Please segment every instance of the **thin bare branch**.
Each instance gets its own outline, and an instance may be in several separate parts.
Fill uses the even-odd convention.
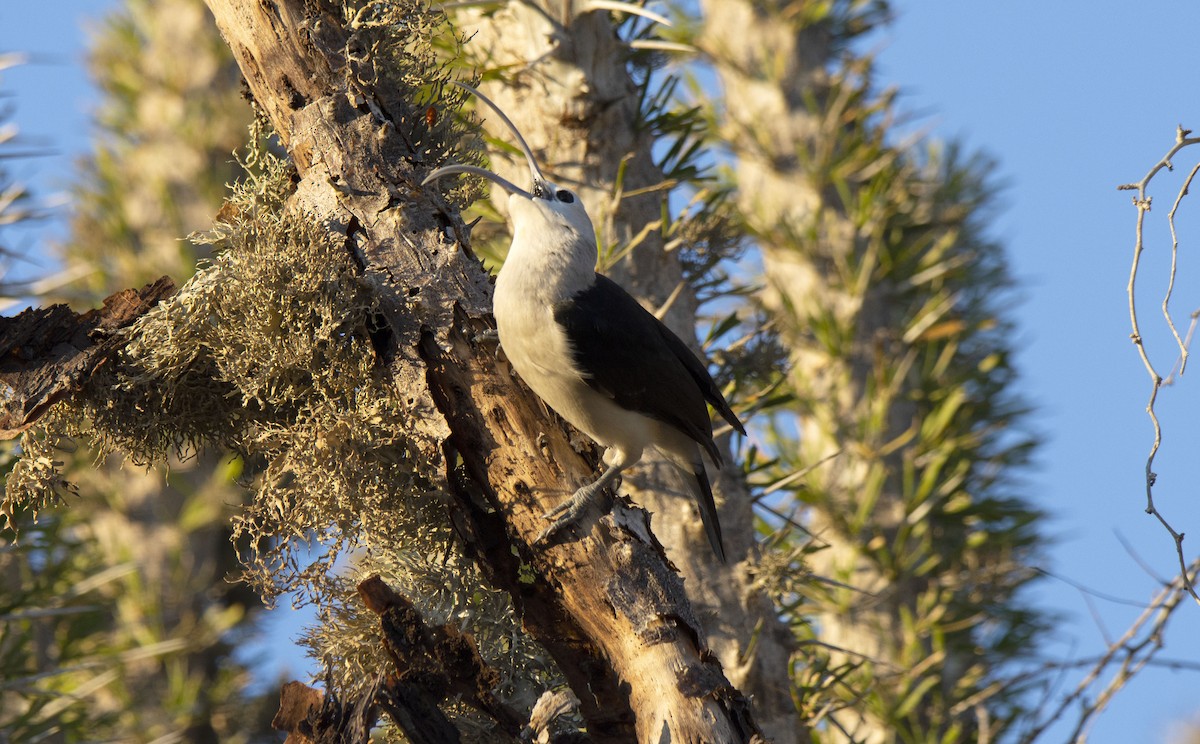
[[[1082,594],[1098,598],[1113,603],[1141,608],[1145,606],[1145,602],[1122,598],[1093,589],[1079,582],[1042,568],[1033,569],[1044,575],[1067,584],[1074,588]],[[1156,578],[1159,584],[1167,582]]]
[[[1144,572],[1158,584],[1166,584],[1167,580],[1163,578],[1157,573],[1153,569],[1137,552],[1120,531],[1114,529],[1114,534],[1117,539],[1130,557],[1142,568]]]
[[[1197,322],[1200,317],[1200,309],[1196,309],[1191,312],[1189,326],[1184,338],[1184,344],[1185,349],[1189,349],[1197,326]],[[1182,373],[1182,365],[1183,355],[1176,359],[1171,371],[1164,380],[1163,386],[1174,384],[1176,375]]]
[[[1168,216],[1169,227],[1172,238],[1171,265],[1168,286],[1162,302],[1162,311],[1168,325],[1176,341],[1180,351],[1179,370],[1180,377],[1184,373],[1188,356],[1188,347],[1180,336],[1171,317],[1168,306],[1174,287],[1177,269],[1178,248],[1179,244],[1175,218],[1182,200],[1189,192],[1190,185],[1200,168],[1199,162],[1192,169],[1181,187],[1178,193]]]
[[[1145,348],[1136,309],[1136,281],[1142,253],[1145,247],[1144,236],[1145,215],[1151,210],[1152,198],[1146,193],[1149,183],[1161,169],[1173,170],[1172,157],[1183,148],[1200,143],[1200,138],[1188,137],[1192,132],[1179,126],[1177,130],[1175,143],[1139,182],[1120,185],[1117,189],[1137,191],[1133,203],[1137,211],[1135,245],[1127,289],[1131,328],[1130,337],[1151,380],[1151,390],[1146,408],[1154,433],[1153,442],[1145,464],[1146,512],[1154,516],[1170,534],[1175,544],[1179,565],[1187,592],[1200,605],[1200,599],[1190,581],[1183,550],[1184,533],[1176,530],[1160,512],[1154,502],[1153,489],[1157,476],[1153,469],[1153,463],[1162,441],[1162,430],[1155,408],[1158,392],[1164,382],[1151,361]],[[1181,351],[1180,372],[1186,363],[1187,346],[1180,338],[1167,313],[1167,306],[1174,284],[1176,247],[1174,215],[1200,164],[1188,176],[1170,213],[1171,232],[1175,246],[1172,252],[1171,280],[1163,304],[1163,310]]]
[[[1078,720],[1068,741],[1083,742],[1090,726],[1111,700],[1139,671],[1152,662],[1163,647],[1166,626],[1186,594],[1194,594],[1191,588],[1200,565],[1199,557],[1162,588],[1120,638],[1115,642],[1091,665],[1091,669],[1069,694],[1061,698],[1049,713],[1039,717],[1036,724],[1019,740],[1024,743],[1035,742],[1050,725],[1061,719],[1072,706],[1079,706]],[[1094,698],[1088,698],[1103,675],[1116,665],[1113,675]]]

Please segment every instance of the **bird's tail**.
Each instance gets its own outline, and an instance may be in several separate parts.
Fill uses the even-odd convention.
[[[702,463],[697,462],[692,465],[692,473],[698,486],[697,497],[697,502],[702,522],[712,548],[714,552],[722,563],[726,563],[726,558],[717,510],[709,481]]]

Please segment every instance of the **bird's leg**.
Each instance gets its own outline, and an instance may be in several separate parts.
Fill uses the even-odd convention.
[[[547,541],[560,531],[577,523],[587,510],[596,508],[602,516],[612,510],[613,497],[607,489],[610,484],[618,480],[625,465],[618,456],[615,463],[609,465],[597,480],[578,489],[572,497],[545,514],[544,518],[553,522],[539,534],[536,542],[541,543]]]

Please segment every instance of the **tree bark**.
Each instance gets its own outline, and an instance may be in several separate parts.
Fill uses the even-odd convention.
[[[564,494],[591,480],[594,464],[573,451],[564,425],[546,416],[539,402],[472,339],[491,323],[489,278],[458,236],[466,232],[457,217],[447,216],[418,184],[434,163],[423,162],[404,137],[416,110],[385,85],[364,83],[346,70],[351,29],[344,28],[339,9],[323,2],[207,0],[257,100],[292,155],[301,177],[293,201],[296,211],[342,235],[380,298],[392,334],[386,359],[396,385],[422,414],[412,434],[430,462],[441,462],[456,527],[490,581],[510,592],[527,628],[557,661],[581,701],[581,710],[595,741],[743,742],[756,731],[744,701],[705,649],[700,625],[688,605],[679,576],[672,571],[645,526],[644,515],[620,508],[584,536],[546,549],[531,546],[545,524],[541,515]],[[517,575],[522,564],[533,569],[532,582]]]

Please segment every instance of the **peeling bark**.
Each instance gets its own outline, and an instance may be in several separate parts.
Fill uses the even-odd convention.
[[[370,688],[357,698],[341,701],[333,695],[297,682],[289,682],[281,689],[280,706],[272,721],[272,728],[289,733],[284,744],[369,744],[371,730],[378,719],[377,699],[381,697],[378,689]]]
[[[289,734],[284,744],[309,744],[313,739],[303,726],[310,714],[320,709],[324,697],[321,691],[297,681],[285,683],[281,690],[279,708],[272,720],[272,728]]]

